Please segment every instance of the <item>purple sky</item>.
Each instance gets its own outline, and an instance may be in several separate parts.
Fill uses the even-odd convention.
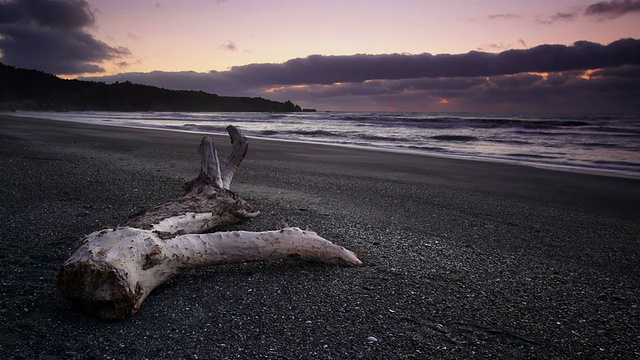
[[[9,65],[36,69],[65,76],[109,82],[125,80],[168,88],[202,90],[223,95],[258,96],[325,110],[464,111],[494,112],[640,113],[640,0],[599,1],[559,0],[523,1],[519,0],[499,1],[466,0],[453,2],[422,0],[355,0],[351,1],[237,0],[149,1],[107,0],[0,0],[0,61]]]

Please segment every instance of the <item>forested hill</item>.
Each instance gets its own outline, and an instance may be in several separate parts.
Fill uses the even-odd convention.
[[[256,112],[294,112],[301,111],[300,107],[290,102],[278,102],[260,98],[218,96],[200,91],[178,91],[127,82],[108,84],[97,82],[61,79],[53,75],[38,71],[17,68],[0,63],[0,110],[97,111],[218,111],[235,112],[239,111]]]

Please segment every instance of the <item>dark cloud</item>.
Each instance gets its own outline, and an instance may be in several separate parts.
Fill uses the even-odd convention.
[[[624,15],[628,13],[640,11],[640,0],[615,0],[611,1],[606,1],[595,3],[587,7],[584,13],[585,15],[592,16],[608,18],[616,18],[620,16]]]
[[[493,102],[497,101],[503,104],[507,104],[514,109],[524,109],[548,112],[566,112],[637,113],[640,109],[640,105],[636,100],[640,95],[640,81],[636,79],[609,77],[588,78],[579,73],[563,74],[551,74],[546,78],[542,77],[539,81],[531,86],[526,86],[517,90],[498,87],[489,91],[477,93],[466,98],[474,101],[478,104],[486,104],[488,108]]]
[[[409,111],[445,111],[494,112],[575,113],[637,113],[640,109],[640,104],[636,101],[640,96],[640,79],[623,77],[603,76],[588,79],[582,71],[565,73],[504,75],[486,78],[454,78],[395,80],[381,80],[368,83],[344,84],[338,87],[323,85],[316,85],[304,88],[288,87],[269,94],[273,99],[294,99],[303,106],[328,109],[337,104],[342,108],[355,110],[364,102],[382,111],[390,106]],[[444,106],[438,102],[445,98],[450,102]]]
[[[105,71],[99,66],[93,63],[117,57],[127,53],[126,49],[113,48],[101,42],[94,39],[91,35],[77,31],[69,32],[62,36],[57,33],[27,26],[6,28],[2,30],[3,39],[0,39],[0,48],[4,52],[2,62],[11,65],[27,68],[31,68],[57,74],[95,73]]]
[[[640,39],[622,39],[607,45],[581,41],[570,46],[558,45],[545,45],[523,50],[509,50],[494,54],[473,51],[468,53],[455,55],[407,54],[337,56],[314,56],[291,60],[281,64],[255,64],[235,67],[228,71],[204,73],[186,72],[174,73],[170,72],[132,73],[94,79],[108,82],[117,81],[129,81],[174,89],[196,89],[224,95],[260,96],[276,100],[292,100],[302,106],[329,109],[336,107],[344,110],[369,108],[386,109],[392,105],[399,109],[418,111],[516,111],[519,105],[523,111],[563,112],[606,111],[625,112],[640,111],[640,79],[636,75],[640,66]],[[447,104],[437,104],[444,98],[452,100]],[[433,108],[445,105],[449,108]]]
[[[85,1],[79,0],[53,1],[55,0],[14,0],[0,3],[0,14],[5,13],[9,15],[7,17],[0,15],[0,23],[32,22],[39,26],[57,29],[68,30],[92,25],[94,22],[94,16],[88,5]]]
[[[393,79],[435,77],[460,77],[491,76],[532,72],[545,72],[592,69],[620,66],[627,64],[640,64],[640,40],[632,39],[622,39],[607,45],[583,41],[576,42],[572,46],[558,45],[543,45],[528,49],[508,50],[496,54],[474,51],[464,54],[452,55],[448,54],[438,55],[425,54],[415,55],[404,55],[398,54],[378,55],[328,56],[317,55],[287,61],[281,64],[256,64],[234,67],[229,72],[216,73],[218,79],[256,85],[329,84],[341,82],[356,82],[377,79]]]
[[[56,74],[98,73],[105,70],[97,64],[103,61],[128,55],[129,51],[125,48],[109,46],[95,38],[84,30],[94,25],[95,17],[87,2],[83,0],[12,0],[0,2],[0,59],[5,64],[28,68],[33,68]]]
[[[547,75],[531,74],[505,75],[487,78],[443,79],[424,79],[423,86],[415,86],[417,81],[401,80],[381,80],[376,84],[345,84],[338,87],[315,85],[308,88],[297,88],[291,87],[269,94],[274,99],[293,99],[302,106],[330,109],[337,104],[337,108],[357,110],[363,103],[381,111],[392,105],[400,110],[413,111],[448,111],[487,112],[582,113],[638,113],[640,106],[636,100],[640,94],[640,80],[605,77],[589,80],[575,74],[569,75],[556,73]],[[445,107],[440,103],[443,98],[449,100]],[[366,87],[376,88],[372,91]]]
[[[593,72],[590,76],[597,77],[603,76],[608,77],[615,77],[631,79],[635,78],[636,79],[640,79],[640,66],[628,65],[629,66],[624,66],[616,68],[603,69]]]

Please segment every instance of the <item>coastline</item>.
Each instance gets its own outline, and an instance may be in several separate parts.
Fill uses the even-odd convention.
[[[196,270],[177,277],[156,289],[133,319],[109,324],[78,314],[62,301],[53,284],[60,265],[78,246],[82,235],[106,226],[114,226],[134,212],[180,195],[182,182],[196,175],[199,167],[196,147],[201,135],[15,117],[0,115],[0,164],[4,205],[0,211],[3,309],[0,354],[9,358],[249,358],[469,358],[473,357],[546,358],[586,357],[591,358],[637,358],[640,339],[636,323],[640,313],[636,299],[640,299],[640,252],[636,236],[640,231],[640,180],[590,175],[508,164],[312,144],[253,139],[231,188],[262,211],[262,216],[238,228],[253,231],[273,229],[277,221],[285,218],[291,226],[309,227],[322,236],[359,253],[366,266],[358,270],[297,262],[230,265]],[[227,136],[212,136],[222,157],[229,149]]]
[[[366,139],[383,138],[373,134],[366,135],[344,124],[340,125],[345,133],[339,136],[341,132],[321,126],[314,130],[308,127],[317,126],[301,121],[305,125],[272,122],[269,116],[255,118],[255,113],[245,113],[227,118],[226,114],[235,113],[211,113],[214,120],[203,123],[192,113],[180,113],[179,117],[171,113],[144,112],[128,113],[91,112],[87,113],[66,112],[19,112],[14,114],[6,113],[8,115],[49,119],[59,121],[142,129],[153,129],[173,132],[226,134],[225,128],[227,123],[238,121],[237,125],[246,132],[247,137],[261,140],[290,141],[311,144],[338,146],[360,149],[416,154],[427,156],[513,164],[562,171],[640,179],[640,172],[628,158],[621,158],[621,153],[610,153],[611,144],[605,145],[609,139],[600,138],[591,140],[593,146],[598,145],[604,147],[599,155],[593,154],[594,148],[586,153],[575,153],[577,147],[589,145],[589,141],[574,143],[570,141],[572,150],[564,149],[564,155],[558,157],[559,152],[548,155],[546,151],[559,145],[553,143],[527,149],[495,150],[490,149],[465,151],[452,145],[437,145],[438,140],[449,135],[431,136],[435,139],[434,148],[425,147],[423,142],[417,143],[404,143],[386,144]],[[481,134],[485,141],[499,147],[501,143],[513,142],[527,144],[520,139],[502,138],[498,135]],[[316,133],[328,133],[331,139],[316,139],[303,134]],[[266,126],[272,130],[253,130],[255,119],[260,119],[261,126]],[[539,124],[544,130],[551,120],[540,120]],[[335,120],[329,118],[313,120],[330,123]],[[303,126],[290,131],[286,130],[289,126]],[[599,124],[598,127],[615,126],[610,124]],[[581,138],[585,134],[573,134],[577,138]],[[481,124],[466,124],[474,128]],[[362,137],[364,142],[353,140]],[[535,138],[543,133],[534,133]],[[622,143],[623,148],[630,144]],[[345,119],[349,119],[350,115],[345,115]],[[462,128],[454,131],[464,131]],[[476,136],[466,136],[472,139]],[[529,156],[523,156],[529,151]],[[353,134],[344,137],[348,133]],[[134,120],[130,121],[132,115]]]

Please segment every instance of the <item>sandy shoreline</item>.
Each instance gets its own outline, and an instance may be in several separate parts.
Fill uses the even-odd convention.
[[[523,159],[504,159],[492,157],[450,154],[438,152],[430,152],[422,150],[378,147],[343,143],[328,143],[320,141],[309,140],[276,138],[265,136],[248,135],[247,137],[260,141],[291,142],[304,145],[327,145],[352,149],[415,155],[449,159],[457,159],[527,166],[536,168],[585,174],[628,178],[635,179],[640,179],[640,175],[636,172],[610,169],[597,167],[574,166],[566,164],[558,164],[539,162],[534,162]],[[0,116],[10,116],[39,118],[58,121],[66,121],[74,123],[80,123],[103,126],[113,126],[128,129],[136,129],[166,131],[172,133],[201,134],[199,131],[174,128],[160,128],[141,125],[127,125],[112,123],[111,120],[104,120],[100,123],[84,120],[79,120],[71,118],[65,118],[65,112],[43,112],[35,114],[18,112],[16,113],[0,112]]]
[[[199,164],[195,148],[201,135],[0,116],[0,163],[1,167],[0,248],[2,287],[0,358],[25,358],[336,358],[632,358],[640,356],[639,303],[640,229],[640,180],[561,172],[521,166],[309,144],[254,139],[231,188],[263,212],[259,218],[240,227],[244,230],[268,230],[281,218],[295,226],[311,228],[323,236],[359,253],[367,266],[357,270],[304,263],[245,264],[204,269],[178,276],[156,290],[132,319],[109,324],[77,314],[59,296],[53,284],[60,264],[77,248],[82,235],[105,226],[113,226],[135,211],[180,195],[182,182],[197,174]],[[228,139],[214,136],[218,151],[226,155]]]

